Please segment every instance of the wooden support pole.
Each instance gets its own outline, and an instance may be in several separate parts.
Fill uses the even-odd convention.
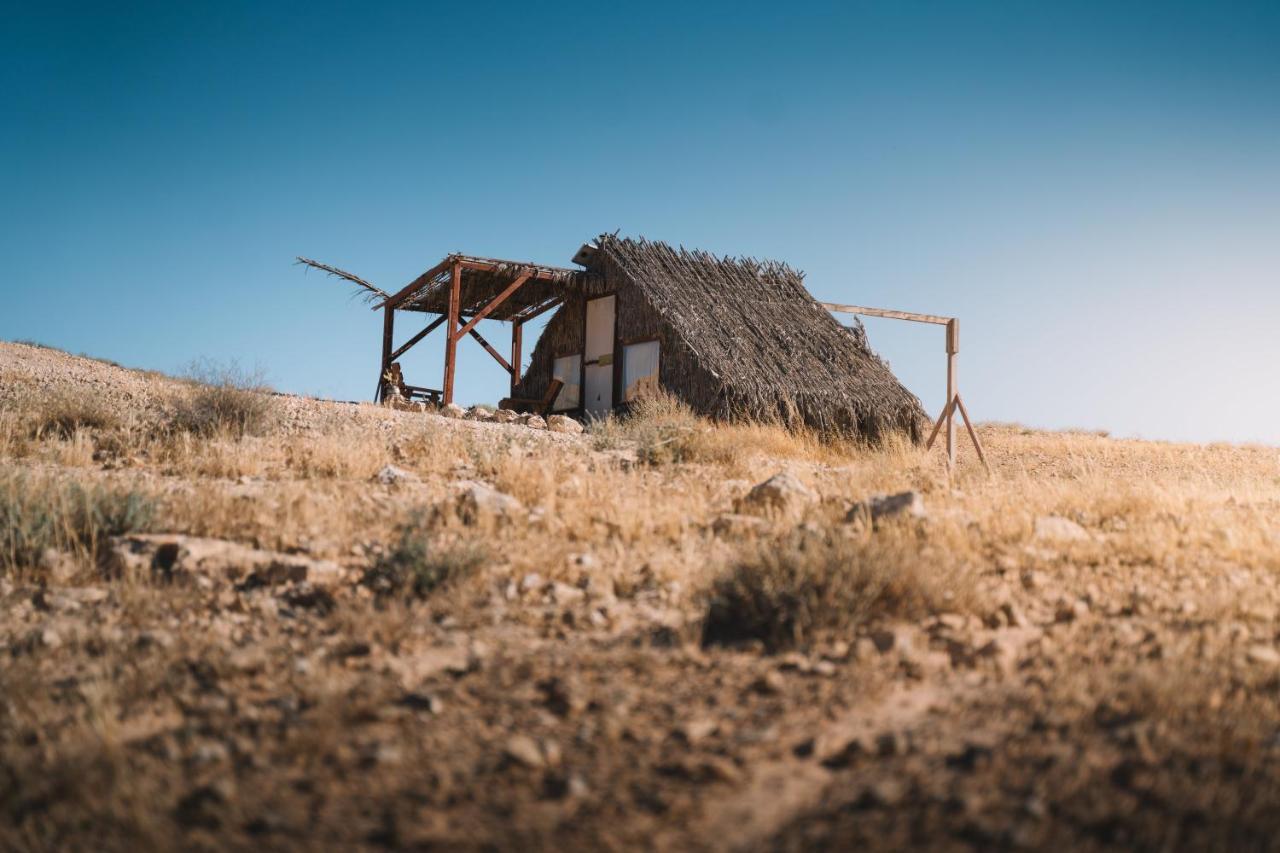
[[[390,356],[389,361],[393,362],[400,358],[402,355],[442,324],[447,319],[447,315],[442,314],[404,344],[395,350]]]
[[[957,382],[957,357],[959,349],[958,328],[958,320],[953,318],[946,323],[947,381],[947,397],[948,405],[957,398],[958,391]],[[954,467],[955,461],[955,440],[956,434],[954,418],[954,411],[948,416],[946,425],[947,433],[946,444],[948,467]]]
[[[966,428],[979,458],[989,475],[991,472],[991,468],[985,457],[985,453],[970,419],[961,397],[957,393],[955,402],[964,421]]]
[[[510,373],[512,373],[512,365],[484,338],[476,330],[472,329],[468,333],[480,343],[482,347]]]
[[[443,404],[448,405],[453,402],[454,380],[456,363],[457,333],[460,306],[461,267],[456,261],[452,267],[450,296],[448,308],[448,323],[446,343],[443,390]]]
[[[460,339],[472,331],[478,322],[484,319],[520,288],[530,277],[530,273],[526,272],[516,278],[508,287],[477,313],[460,329],[456,333],[456,337]]]
[[[931,449],[935,441],[943,426],[952,414],[956,404],[955,397],[944,409],[934,426],[929,438],[926,443],[926,451]]]
[[[375,395],[375,402],[381,402],[383,397],[384,377],[389,368],[392,361],[392,349],[394,322],[394,309],[388,305],[384,310],[384,324],[381,363],[377,388]]]
[[[521,377],[522,343],[522,335],[523,321],[513,321],[512,331],[511,372],[510,395],[514,397],[516,389]]]

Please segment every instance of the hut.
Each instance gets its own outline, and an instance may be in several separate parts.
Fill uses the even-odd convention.
[[[582,247],[573,260],[587,271],[547,326],[533,350],[529,366],[512,396],[537,399],[554,377],[564,382],[552,409],[595,417],[626,405],[652,389],[663,388],[701,414],[720,420],[756,420],[875,438],[897,430],[919,441],[927,419],[919,400],[902,385],[869,346],[861,323],[845,328],[804,289],[802,274],[783,263],[742,258],[721,258],[705,252],[676,249],[659,242],[605,235]]]
[[[600,417],[660,388],[685,402],[695,411],[715,419],[771,422],[875,439],[900,431],[918,442],[927,423],[923,408],[870,348],[860,322],[844,327],[804,289],[802,274],[781,262],[715,256],[646,240],[604,235],[578,249],[574,269],[453,254],[392,295],[352,275],[303,258],[299,260],[362,286],[385,313],[379,396],[387,394],[392,376],[403,392],[446,404],[452,401],[457,342],[469,334],[511,374],[509,405],[520,406],[540,399],[549,410],[581,417]],[[446,325],[444,380],[440,390],[404,385],[395,366],[400,356],[439,326]],[[480,335],[475,326],[483,319],[506,320],[513,325],[509,360]],[[400,347],[393,345],[395,314],[407,311],[438,315]],[[522,372],[522,330],[527,321],[556,309],[533,349],[527,371]]]

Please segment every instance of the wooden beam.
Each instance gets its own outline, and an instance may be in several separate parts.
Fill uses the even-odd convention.
[[[929,438],[926,443],[926,451],[931,449],[943,425],[953,412],[956,405],[956,397],[952,399],[943,410],[932,431]]]
[[[374,306],[375,310],[388,305],[394,307],[402,303],[425,283],[449,267],[453,262],[454,255],[450,255],[434,267],[416,278],[403,288],[382,302]]]
[[[446,340],[445,360],[443,390],[443,405],[450,405],[453,400],[454,380],[456,364],[457,330],[460,305],[461,265],[455,262],[452,267],[450,295],[448,309],[448,334]]]
[[[468,333],[477,340],[486,351],[506,369],[509,373],[513,372],[512,365],[475,330],[473,329]]]
[[[456,332],[456,337],[459,339],[466,334],[471,332],[477,324],[491,313],[520,288],[530,277],[530,273],[526,271],[520,275],[505,289],[471,318],[463,327]]]
[[[521,376],[522,344],[522,335],[523,321],[514,321],[512,325],[512,337],[511,374],[510,393],[514,398],[516,388],[520,381]]]
[[[392,361],[392,353],[394,322],[394,310],[389,305],[384,311],[384,324],[381,363],[377,388],[375,395],[375,402],[381,402],[383,395],[384,377]]]
[[[442,314],[390,355],[390,362],[394,362],[406,352],[447,320],[447,315]]]
[[[533,309],[528,309],[513,318],[513,322],[526,323],[546,312],[563,304],[563,298],[558,297]]]
[[[819,305],[830,311],[840,312],[934,324],[941,325],[948,325],[954,318],[935,315],[859,306],[820,302]]]
[[[963,419],[967,430],[979,458],[989,475],[991,472],[991,468],[985,456],[984,450],[979,440],[963,402],[957,393],[955,400],[956,404]]]

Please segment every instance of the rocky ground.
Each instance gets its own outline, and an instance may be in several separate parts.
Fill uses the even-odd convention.
[[[329,848],[794,850],[818,848],[1271,849],[1280,828],[1280,453],[1275,448],[1170,445],[982,425],[993,475],[966,459],[949,483],[939,457],[916,448],[835,446],[761,427],[712,427],[668,406],[579,433],[542,426],[240,392],[242,381],[214,376],[214,390],[29,345],[0,344],[0,849]]]

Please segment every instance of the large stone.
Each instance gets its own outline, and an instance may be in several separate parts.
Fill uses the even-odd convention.
[[[569,434],[581,434],[584,428],[581,423],[574,419],[564,415],[551,415],[547,420],[547,427],[550,431],[555,432]]]
[[[470,420],[485,422],[494,420],[494,414],[493,410],[480,406],[474,406],[466,411],[466,418]]]
[[[923,498],[918,491],[912,490],[888,495],[874,495],[852,507],[846,517],[847,522],[862,520],[879,521],[883,519],[902,517],[907,518],[924,518],[926,514]]]
[[[455,504],[456,514],[465,525],[496,526],[509,523],[525,514],[525,509],[520,501],[483,483],[475,482],[467,482],[460,485]]]
[[[112,538],[109,554],[109,566],[119,573],[137,572],[181,582],[204,578],[262,585],[306,581],[319,585],[331,585],[340,581],[343,575],[341,567],[331,561],[314,559],[304,556],[257,549],[231,541],[174,534],[135,534]]]
[[[509,409],[498,409],[493,416],[493,420],[500,423],[511,423],[519,420],[519,413]]]
[[[735,509],[739,512],[765,512],[786,513],[795,512],[818,501],[818,496],[793,475],[787,472],[781,472],[758,484],[745,496],[737,501]]]
[[[438,413],[445,418],[456,419],[462,419],[466,417],[466,410],[454,403],[450,403],[441,407]]]
[[[535,414],[523,420],[524,425],[531,429],[544,430],[548,428],[547,422],[542,417]]]

